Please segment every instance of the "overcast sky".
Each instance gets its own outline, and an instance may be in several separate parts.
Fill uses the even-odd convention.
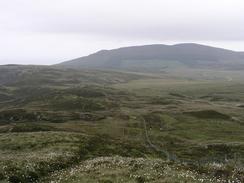
[[[235,50],[244,50],[244,0],[0,0],[0,64],[20,63],[23,64],[52,64],[90,54],[101,49],[108,49],[132,45],[151,44],[157,43],[170,44],[185,42],[191,42],[207,44]]]

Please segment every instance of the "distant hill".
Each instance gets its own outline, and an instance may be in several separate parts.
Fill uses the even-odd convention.
[[[41,85],[50,86],[57,86],[82,85],[103,84],[101,85],[108,84],[114,84],[128,82],[128,81],[140,78],[146,77],[141,75],[109,71],[90,70],[86,70],[82,69],[78,70],[52,67],[48,66],[28,65],[0,65],[0,95],[1,93],[1,86],[5,86],[24,87],[29,86],[36,87]]]
[[[191,43],[184,43],[186,44],[166,45],[157,44],[153,45],[138,46],[126,47],[117,49],[109,50],[102,50],[88,56],[82,57],[72,60],[68,61],[58,64],[58,66],[62,66],[70,68],[87,68],[106,69],[110,69],[133,70],[133,71],[140,70],[162,70],[168,68],[177,68],[181,67],[194,68],[233,69],[244,69],[244,52],[239,52],[218,48],[202,45]]]

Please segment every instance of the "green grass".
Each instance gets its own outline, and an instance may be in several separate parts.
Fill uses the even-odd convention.
[[[21,182],[31,182],[38,180],[49,181],[61,177],[62,182],[76,182],[80,180],[87,182],[110,182],[114,179],[120,182],[157,182],[161,180],[168,182],[198,182],[203,176],[205,182],[221,173],[221,179],[228,180],[232,177],[240,179],[239,174],[235,173],[244,163],[244,119],[243,108],[239,107],[244,103],[244,86],[238,79],[231,82],[221,79],[192,79],[163,74],[159,75],[144,76],[139,79],[139,75],[115,72],[89,71],[80,72],[71,70],[62,70],[51,68],[13,68],[9,67],[2,69],[11,79],[7,80],[1,72],[0,76],[1,80],[7,82],[0,87],[0,181]],[[163,151],[167,151],[174,162],[167,163]],[[154,172],[150,167],[156,165],[162,168],[158,172]],[[182,176],[190,173],[194,178]],[[121,166],[117,166],[116,162],[124,162]],[[77,168],[79,171],[72,174],[72,170]],[[85,165],[92,167],[83,171]],[[220,163],[221,166],[213,167],[215,163]],[[16,78],[15,72],[20,74],[20,78]],[[104,156],[110,156],[105,160]]]
[[[185,114],[191,115],[198,118],[209,119],[217,119],[230,120],[230,116],[229,116],[225,114],[223,114],[217,111],[211,110],[204,110],[202,111],[195,111],[185,112]]]
[[[81,140],[85,138],[79,134],[60,132],[32,132],[30,133],[5,133],[0,135],[0,152],[1,156],[0,161],[0,177],[11,182],[32,182],[49,173],[55,170],[58,170],[70,166],[73,162],[75,157],[75,152],[78,151]]]

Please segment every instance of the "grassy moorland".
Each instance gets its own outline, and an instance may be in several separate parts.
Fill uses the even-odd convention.
[[[186,77],[173,76],[166,73],[160,74],[141,74],[104,71],[82,71],[32,66],[5,66],[0,68],[0,182],[62,182],[66,183],[81,182],[211,182],[224,182],[228,181],[243,182],[244,144],[244,107],[244,84],[240,78],[239,73],[231,75],[231,80],[226,78],[223,73],[215,73],[206,77],[194,79],[195,73],[191,73]]]

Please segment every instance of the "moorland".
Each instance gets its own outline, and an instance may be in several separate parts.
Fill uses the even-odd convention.
[[[213,70],[209,68],[165,67],[154,72],[142,70],[100,69],[95,68],[85,69],[68,68],[59,66],[34,66],[6,65],[0,67],[0,183],[13,182],[50,182],[54,183],[97,182],[105,183],[114,182],[170,182],[188,182],[192,183],[205,182],[244,182],[244,171],[243,167],[244,159],[244,75],[241,69],[231,69]]]

